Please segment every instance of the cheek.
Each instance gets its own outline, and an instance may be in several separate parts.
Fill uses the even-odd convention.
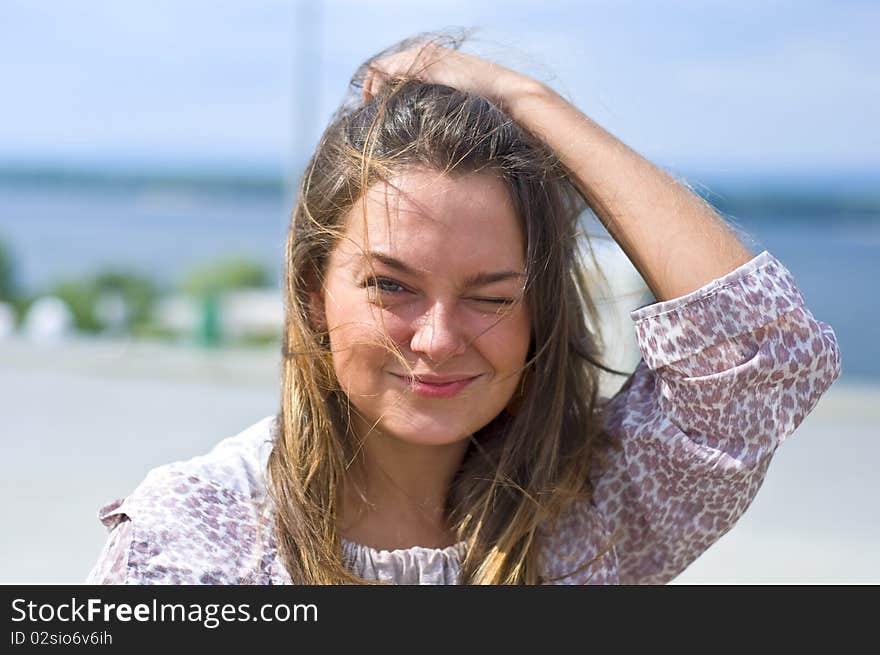
[[[499,379],[497,381],[503,386],[515,383],[526,361],[528,354],[530,339],[530,325],[526,317],[510,317],[488,330],[476,341],[477,347],[482,355],[491,365]]]
[[[504,335],[494,343],[492,355],[493,363],[499,373],[509,374],[513,373],[516,377],[525,364],[528,353],[529,339],[529,330],[524,331],[516,330]]]
[[[363,374],[364,370],[380,365],[384,360],[387,349],[379,331],[371,325],[348,324],[337,328],[335,332],[331,334],[331,348],[333,355],[333,360],[338,374],[348,368],[358,369],[358,374]]]
[[[517,311],[507,317],[489,332],[492,337],[493,348],[499,358],[514,366],[520,366],[524,363],[528,353],[531,335],[531,328],[530,319],[524,307],[519,307]]]
[[[341,388],[351,398],[363,397],[368,398],[375,395],[377,386],[383,383],[384,370],[394,367],[389,365],[394,356],[389,352],[388,338],[384,336],[381,328],[367,312],[364,316],[350,314],[345,322],[336,323],[330,338],[334,369]]]
[[[396,359],[392,351],[395,346],[404,353],[413,333],[410,321],[390,310],[383,310],[358,298],[346,306],[344,312],[339,312],[329,322],[334,326],[335,338],[331,335],[331,341],[334,345],[334,354],[338,350],[340,355],[353,363],[380,362],[390,362]]]

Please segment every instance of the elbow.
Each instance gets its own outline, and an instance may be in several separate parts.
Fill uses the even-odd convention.
[[[790,362],[789,369],[794,374],[790,376],[798,390],[798,396],[814,403],[841,375],[841,353],[838,341],[834,332],[830,325],[816,321],[811,338],[802,342]]]
[[[822,396],[839,377],[841,373],[841,353],[838,341],[833,330],[829,325],[816,321],[813,337],[803,343],[789,364],[787,374],[779,385],[780,397],[779,407],[782,438],[792,433],[815,407]]]

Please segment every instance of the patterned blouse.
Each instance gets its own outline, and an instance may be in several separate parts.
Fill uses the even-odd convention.
[[[594,478],[592,499],[572,503],[559,520],[540,531],[538,561],[542,579],[565,584],[663,584],[673,579],[735,524],[756,496],[775,450],[798,426],[840,373],[840,352],[832,328],[813,318],[789,271],[766,250],[732,272],[685,296],[643,307],[631,313],[642,356],[635,373],[609,403],[607,428],[621,440],[623,450],[611,450],[608,468]],[[209,454],[154,468],[132,493],[99,509],[99,518],[111,533],[86,582],[104,584],[292,584],[278,553],[264,476],[277,421],[272,415],[218,444]],[[386,551],[343,540],[344,559],[351,570],[364,578],[402,584],[456,584],[465,550],[464,542],[444,548],[415,547]],[[604,548],[613,534],[612,548]]]

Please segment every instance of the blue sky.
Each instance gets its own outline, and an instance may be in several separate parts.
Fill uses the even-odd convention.
[[[457,26],[481,27],[470,50],[547,81],[620,138],[662,166],[708,173],[747,171],[880,170],[880,39],[880,2],[688,1],[653,2],[613,1],[521,2],[514,0],[417,2],[328,0],[303,6],[294,0],[207,1],[202,0],[99,2],[92,0],[4,0],[0,9],[0,79],[4,101],[0,105],[0,160],[81,163],[280,169],[292,161],[296,147],[310,148],[345,91],[349,77],[362,60],[397,40],[421,31]],[[312,14],[304,31],[302,11]]]

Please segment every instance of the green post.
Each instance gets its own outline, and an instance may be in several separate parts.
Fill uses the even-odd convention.
[[[201,297],[201,305],[200,322],[198,336],[198,341],[202,346],[211,347],[217,346],[220,341],[219,308],[219,298],[217,292],[209,292]]]

